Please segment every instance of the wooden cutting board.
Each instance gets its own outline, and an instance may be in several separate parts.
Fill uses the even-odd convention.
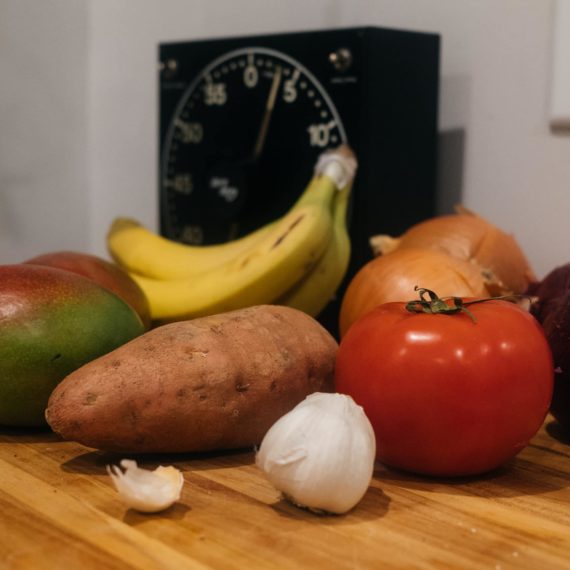
[[[395,472],[378,465],[371,486],[361,503],[348,515],[323,517],[297,508],[282,500],[254,465],[254,452],[138,458],[140,465],[148,468],[173,464],[184,472],[185,483],[181,500],[162,514],[144,515],[125,508],[111,484],[105,465],[118,462],[118,457],[62,441],[49,432],[0,429],[0,567],[8,569],[225,569],[416,569],[440,569],[539,570],[570,569],[570,440],[563,438],[550,418],[535,439],[514,461],[490,475],[460,480],[437,480]]]

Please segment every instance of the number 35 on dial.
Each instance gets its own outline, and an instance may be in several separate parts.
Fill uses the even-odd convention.
[[[169,120],[162,146],[160,170],[161,200],[161,230],[164,235],[182,242],[199,244],[223,242],[243,235],[283,214],[301,193],[309,181],[318,155],[326,149],[348,142],[342,120],[325,88],[307,68],[287,55],[272,49],[252,47],[228,52],[210,63],[188,84]]]

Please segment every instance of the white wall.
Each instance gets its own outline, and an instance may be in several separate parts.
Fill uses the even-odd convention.
[[[86,96],[87,60],[87,5],[83,2],[71,2],[67,0],[0,0],[0,263],[16,262],[45,251],[65,248],[83,250],[90,246],[89,226],[87,164],[86,146],[87,136]]]
[[[552,0],[540,0],[313,0],[208,0],[0,0],[0,262],[16,260],[43,250],[84,246],[96,253],[105,255],[104,234],[114,215],[129,215],[157,228],[156,45],[161,41],[360,25],[374,25],[436,32],[443,35],[440,120],[442,139],[441,184],[447,192],[450,185],[460,185],[464,204],[517,236],[539,276],[570,259],[567,243],[570,233],[565,217],[570,209],[570,133],[551,133],[548,125]],[[6,87],[5,76],[35,91],[27,96],[37,107],[33,114],[13,83]],[[79,25],[64,29],[59,22],[65,5],[65,21]],[[41,208],[26,207],[41,194]],[[49,184],[39,187],[44,177],[49,164]],[[62,231],[61,221],[68,221],[67,232]],[[87,77],[81,60],[87,58]],[[33,67],[29,62],[31,50],[35,58]],[[77,50],[69,54],[64,45]],[[31,148],[36,160],[28,159]],[[55,107],[55,117],[46,111]]]

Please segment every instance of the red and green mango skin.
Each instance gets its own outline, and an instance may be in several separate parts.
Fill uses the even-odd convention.
[[[150,328],[151,323],[150,316],[150,309],[147,298],[142,290],[129,274],[118,266],[97,256],[81,252],[71,251],[57,251],[36,256],[24,262],[28,264],[48,266],[73,272],[88,278],[113,292],[125,301],[138,313],[146,328]]]
[[[0,424],[14,426],[46,426],[44,411],[53,388],[67,375],[88,362],[113,350],[144,332],[145,328],[138,314],[119,297],[88,279],[70,272],[48,267],[21,264],[0,266]]]

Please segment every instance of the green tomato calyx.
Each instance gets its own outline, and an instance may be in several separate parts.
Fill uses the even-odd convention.
[[[426,288],[415,286],[414,290],[418,292],[420,299],[407,302],[405,307],[407,311],[415,313],[442,314],[453,315],[461,312],[467,314],[474,323],[478,322],[471,311],[467,308],[470,305],[495,300],[502,300],[514,302],[526,296],[520,295],[506,295],[468,301],[464,301],[461,297],[453,296],[440,298],[435,292]]]

